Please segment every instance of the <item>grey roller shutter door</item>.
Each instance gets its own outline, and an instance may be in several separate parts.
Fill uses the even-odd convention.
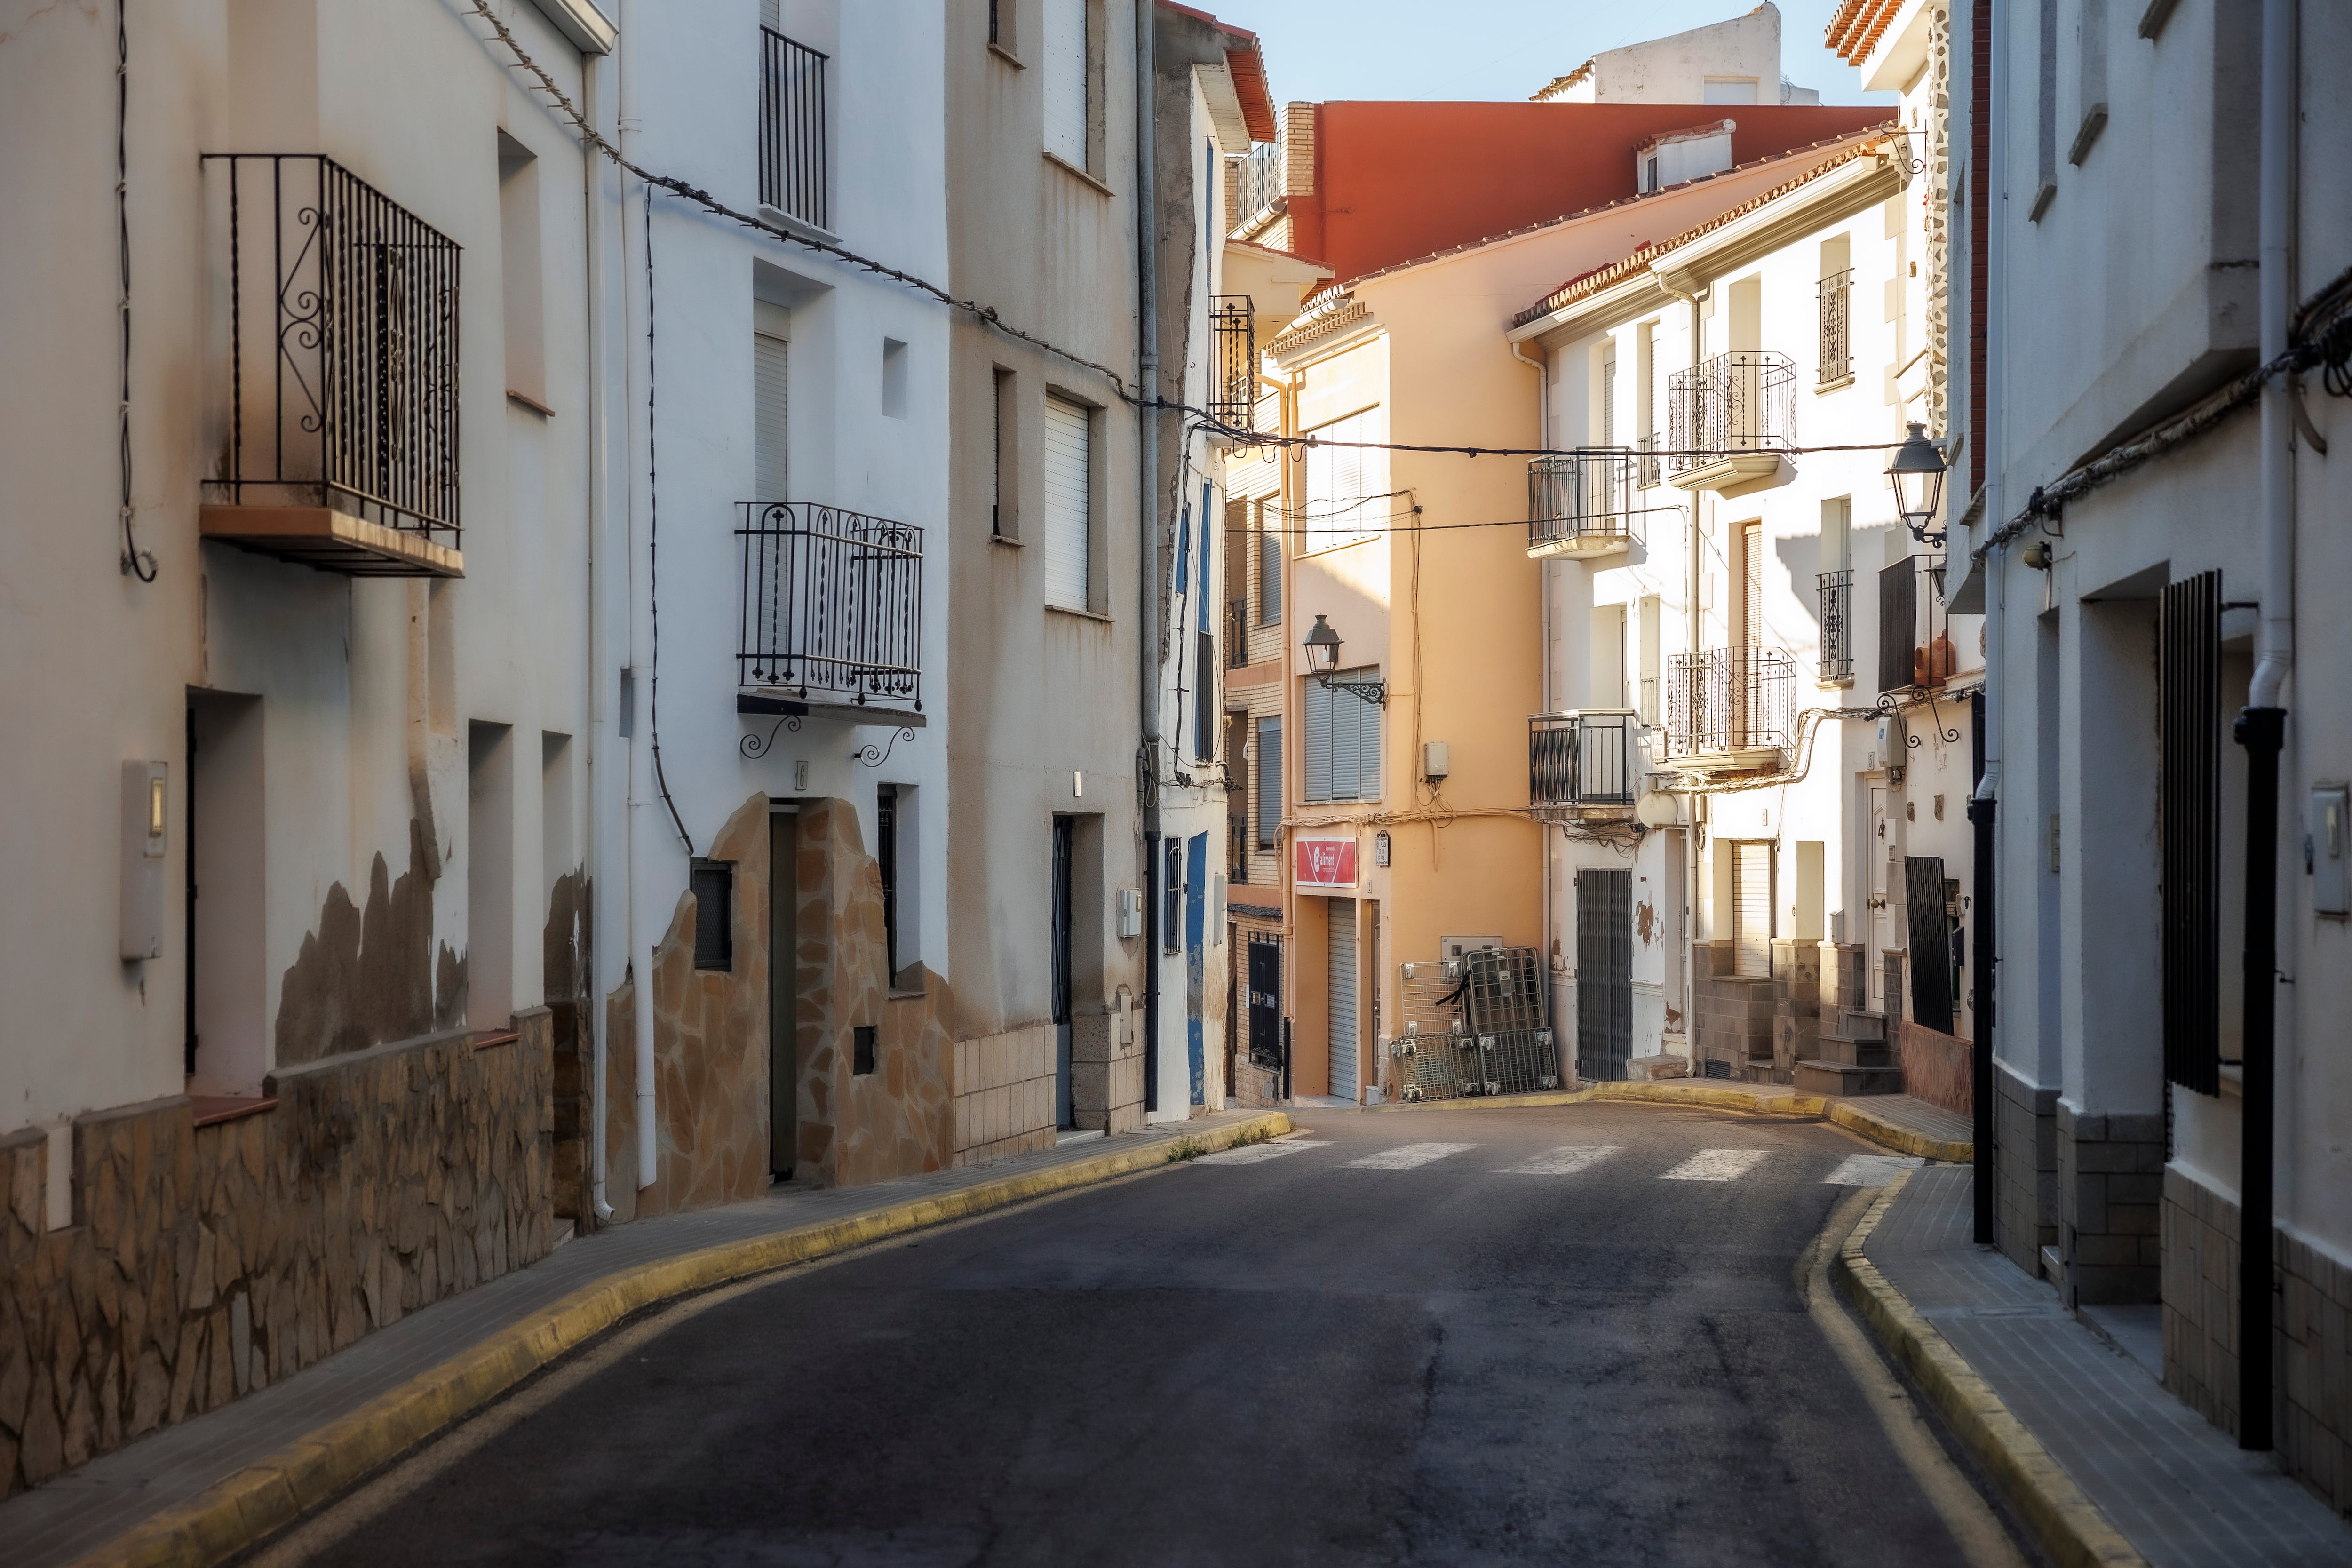
[[[1330,1080],[1328,1093],[1354,1100],[1359,1083],[1357,983],[1357,906],[1354,900],[1327,899],[1328,912],[1328,995]]]
[[[789,413],[788,342],[780,337],[760,332],[754,334],[755,499],[765,503],[792,500],[789,483]]]
[[[1079,405],[1049,396],[1045,403],[1045,595],[1047,605],[1080,610],[1088,609],[1091,520],[1090,432],[1088,410]]]
[[[1741,976],[1766,976],[1770,973],[1773,847],[1770,841],[1744,841],[1733,843],[1733,929],[1736,963],[1735,973]]]

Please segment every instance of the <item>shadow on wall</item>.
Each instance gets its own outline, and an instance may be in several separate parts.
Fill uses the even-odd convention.
[[[374,858],[365,910],[357,909],[341,881],[330,886],[316,931],[305,936],[296,960],[283,975],[276,1030],[276,1062],[282,1068],[457,1026],[465,1019],[466,963],[445,942],[435,962],[433,882],[425,826],[411,820],[409,868],[394,881],[380,851]]]
[[[658,1172],[650,1184],[638,1188],[634,973],[606,998],[606,1196],[617,1221],[741,1201],[767,1191],[770,1178],[770,836],[772,822],[795,833],[796,1179],[823,1185],[860,1184],[943,1168],[952,1162],[952,1046],[941,1020],[948,1000],[943,983],[916,968],[901,978],[921,985],[893,996],[887,983],[879,867],[864,850],[855,808],[837,798],[803,803],[796,817],[772,817],[766,795],[751,796],[710,844],[707,858],[733,866],[732,967],[722,971],[694,968],[695,896],[684,892],[653,959]],[[873,1030],[869,1071],[860,1072],[859,1031]]]

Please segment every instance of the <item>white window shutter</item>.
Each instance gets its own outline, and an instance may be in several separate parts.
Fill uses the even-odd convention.
[[[782,338],[761,331],[753,337],[755,500],[767,504],[793,500],[789,483],[789,343]]]
[[[1089,59],[1087,0],[1044,0],[1042,55],[1045,150],[1079,168],[1087,167]]]
[[[1090,436],[1088,410],[1077,405],[1049,396],[1045,403],[1045,595],[1047,605],[1084,611],[1090,608]]]

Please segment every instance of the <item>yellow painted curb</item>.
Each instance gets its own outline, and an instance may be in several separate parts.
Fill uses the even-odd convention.
[[[584,1286],[530,1322],[513,1325],[261,1461],[231,1475],[189,1502],[144,1521],[107,1545],[78,1560],[72,1568],[209,1568],[336,1496],[351,1484],[636,1311],[666,1300],[929,1226],[1169,1163],[1185,1148],[1205,1152],[1291,1131],[1289,1117],[1277,1110],[1150,1144],[1010,1176],[844,1219],[701,1249]]]
[[[1660,1082],[1601,1082],[1578,1089],[1494,1097],[1466,1097],[1432,1101],[1393,1101],[1368,1110],[1385,1112],[1433,1109],[1496,1110],[1582,1104],[1598,1100],[1697,1107],[1756,1114],[1824,1119],[1895,1152],[1937,1161],[1965,1163],[1973,1160],[1973,1142],[1937,1139],[1877,1116],[1858,1101],[1824,1096],[1761,1093],[1750,1089],[1709,1084],[1699,1080],[1677,1079]]]
[[[1985,1382],[1864,1255],[1865,1243],[1911,1174],[1906,1170],[1884,1190],[1841,1247],[1833,1272],[1841,1289],[1896,1362],[1909,1371],[1965,1446],[1974,1454],[2054,1564],[2062,1568],[2147,1568],[2145,1560]]]

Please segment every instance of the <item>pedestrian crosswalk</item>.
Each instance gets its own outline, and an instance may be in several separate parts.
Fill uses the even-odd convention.
[[[1833,1157],[1826,1151],[1749,1146],[1657,1152],[1649,1178],[1680,1183],[1730,1184],[1752,1179],[1812,1181],[1841,1186],[1885,1187],[1902,1171],[1925,1163],[1918,1157],[1856,1152],[1829,1164],[1825,1173],[1817,1175]],[[1605,1163],[1622,1166],[1648,1153],[1627,1144],[1570,1143],[1498,1164],[1472,1158],[1488,1145],[1468,1142],[1421,1142],[1391,1146],[1339,1161],[1341,1170],[1411,1172],[1454,1161],[1455,1168],[1505,1176],[1574,1177]],[[1205,1166],[1260,1164],[1291,1156],[1345,1146],[1336,1140],[1293,1136],[1201,1156],[1190,1163]]]

